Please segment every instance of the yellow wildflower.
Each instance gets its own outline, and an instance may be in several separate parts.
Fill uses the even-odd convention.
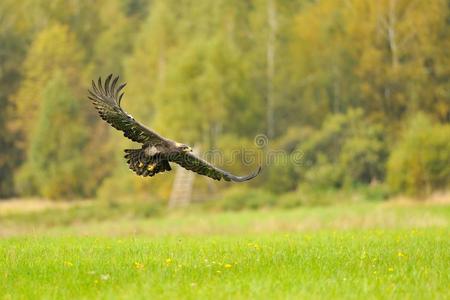
[[[394,270],[393,267],[389,267],[388,271],[391,272],[395,271]]]
[[[399,251],[397,255],[399,256],[397,257],[406,257],[406,254]]]
[[[232,268],[232,265],[230,264],[226,264],[225,263],[224,268],[228,269]]]
[[[144,264],[139,262],[135,262],[134,264],[134,268],[138,270],[140,270],[144,269]]]

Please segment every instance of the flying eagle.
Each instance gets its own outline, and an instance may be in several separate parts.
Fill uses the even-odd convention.
[[[184,144],[175,142],[163,137],[154,131],[144,126],[123,110],[120,105],[124,93],[120,91],[125,87],[126,83],[122,83],[116,88],[118,82],[119,76],[113,79],[111,74],[106,79],[103,86],[100,76],[97,86],[92,80],[92,90],[89,90],[89,98],[93,103],[99,113],[100,117],[116,129],[124,132],[124,136],[135,142],[142,144],[141,149],[125,149],[125,157],[130,169],[140,176],[153,176],[161,172],[172,170],[169,162],[174,162],[186,169],[217,180],[223,179],[227,181],[241,182],[249,180],[257,176],[261,170],[261,167],[250,175],[246,176],[236,176],[230,173],[220,169],[193,154],[191,148]]]

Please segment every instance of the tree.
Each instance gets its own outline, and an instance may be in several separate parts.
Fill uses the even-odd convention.
[[[132,29],[138,25],[135,21],[126,15],[123,1],[107,1],[107,3],[102,3],[104,7],[100,9],[97,16],[99,23],[97,32],[93,46],[92,60],[90,63],[93,69],[91,73],[97,76],[101,74],[123,74],[124,57],[130,53],[132,48],[132,41],[135,36],[136,31]],[[114,26],[111,26],[111,20],[114,20]]]
[[[2,149],[0,156],[0,198],[10,196],[14,193],[13,186],[13,171],[18,164],[20,158],[22,153],[16,148],[14,135],[9,124],[9,119],[11,115],[12,105],[10,98],[20,79],[19,70],[18,66],[23,55],[23,40],[19,37],[0,30],[0,87],[1,85],[0,94],[0,149]]]
[[[81,70],[81,65],[83,58],[83,52],[79,46],[76,39],[67,26],[56,24],[44,30],[37,35],[31,46],[23,65],[23,80],[17,93],[13,98],[15,105],[15,121],[14,127],[18,133],[19,147],[24,149],[31,138],[30,134],[38,117],[42,100],[41,96],[43,90],[50,78],[53,78],[57,74],[64,76],[68,80],[68,84],[74,87],[80,87],[79,83]]]
[[[274,108],[273,108],[275,99],[274,98],[274,83],[275,71],[276,49],[277,20],[277,8],[274,0],[267,0],[267,18],[269,30],[268,29],[267,46],[267,113],[267,135],[270,139],[274,137]]]
[[[382,119],[395,123],[399,120],[408,112],[414,112],[420,109],[430,111],[443,120],[448,120],[450,105],[448,98],[443,91],[449,88],[450,68],[448,51],[441,51],[449,47],[448,17],[449,13],[448,1],[442,0],[427,2],[422,1],[394,0],[372,1],[368,0],[360,1],[350,1],[344,15],[346,34],[348,38],[347,47],[357,63],[353,71],[358,76],[358,85],[364,100],[365,110],[375,118]]]
[[[320,1],[306,4],[294,20],[290,38],[287,46],[289,50],[288,54],[292,63],[287,66],[289,72],[285,78],[290,90],[286,95],[295,98],[283,106],[285,113],[292,116],[297,113],[304,124],[319,126],[330,113],[344,113],[348,107],[358,107],[360,98],[355,88],[355,78],[352,71],[354,62],[346,46],[351,46],[351,41],[345,40],[345,19],[342,15],[347,6],[341,1]]]
[[[15,192],[13,188],[14,171],[17,167],[24,155],[16,145],[16,138],[10,121],[12,114],[14,104],[11,98],[21,82],[21,71],[20,67],[26,53],[27,42],[30,36],[31,21],[22,17],[25,16],[25,9],[22,9],[23,5],[13,1],[6,0],[0,2],[0,18],[1,22],[0,31],[0,114],[0,198],[12,196]]]
[[[308,140],[300,144],[299,149],[304,151],[306,163],[308,166],[305,177],[310,183],[327,186],[341,187],[345,185],[349,185],[361,183],[366,184],[374,180],[384,179],[385,170],[385,163],[387,156],[383,128],[366,120],[361,109],[350,110],[345,114],[338,114],[328,116],[321,129],[312,134]]]
[[[176,137],[181,133],[186,141],[206,142],[212,145],[220,133],[229,130],[235,130],[237,126],[225,124],[231,110],[233,114],[233,118],[240,126],[239,134],[246,133],[256,126],[260,127],[257,118],[250,114],[260,114],[259,105],[255,105],[248,78],[250,71],[245,63],[246,57],[239,44],[238,31],[235,26],[238,21],[238,13],[229,1],[192,3],[180,3],[176,1],[156,1],[150,14],[137,39],[134,51],[127,64],[127,78],[134,83],[127,93],[134,100],[129,105],[131,111],[136,111],[136,116],[144,120],[153,120],[154,127],[163,133]],[[194,17],[197,22],[191,22]]]
[[[54,78],[45,86],[41,96],[43,100],[35,130],[32,135],[27,156],[27,161],[22,167],[18,179],[19,190],[23,193],[42,196],[54,199],[78,197],[86,194],[85,185],[88,181],[87,170],[84,160],[84,149],[87,143],[88,132],[82,115],[80,102],[75,98],[67,79],[62,75],[56,73]]]
[[[422,114],[418,114],[409,120],[407,128],[392,152],[388,162],[388,175],[387,182],[393,191],[398,192],[407,193],[413,195],[425,195],[430,193],[435,190],[444,189],[450,187],[450,125],[433,124],[429,117]]]

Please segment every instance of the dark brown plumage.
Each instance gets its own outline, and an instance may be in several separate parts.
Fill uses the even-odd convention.
[[[125,157],[130,169],[140,176],[153,176],[160,172],[171,171],[170,161],[178,164],[184,168],[205,176],[218,180],[241,182],[249,180],[255,177],[259,174],[261,167],[250,175],[246,176],[237,176],[213,166],[208,162],[198,157],[192,153],[192,149],[188,146],[165,138],[138,122],[121,108],[120,104],[124,93],[120,91],[127,85],[124,83],[117,86],[119,77],[112,79],[112,74],[108,76],[103,85],[100,77],[97,84],[92,80],[92,90],[89,90],[89,99],[91,99],[101,118],[107,122],[116,129],[122,131],[126,137],[135,142],[142,143],[141,149],[125,149]]]

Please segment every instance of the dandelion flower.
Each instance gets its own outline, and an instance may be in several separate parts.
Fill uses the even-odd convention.
[[[406,254],[399,251],[397,255],[399,256],[397,257],[406,257]]]
[[[225,263],[224,268],[228,269],[232,268],[232,265],[230,264],[226,264]]]
[[[139,262],[135,262],[134,264],[134,268],[138,270],[140,270],[144,269],[144,264]]]
[[[172,263],[172,259],[171,258],[167,258],[165,261],[167,265],[171,264]]]
[[[393,267],[389,267],[388,271],[391,272],[395,271],[394,270]]]

